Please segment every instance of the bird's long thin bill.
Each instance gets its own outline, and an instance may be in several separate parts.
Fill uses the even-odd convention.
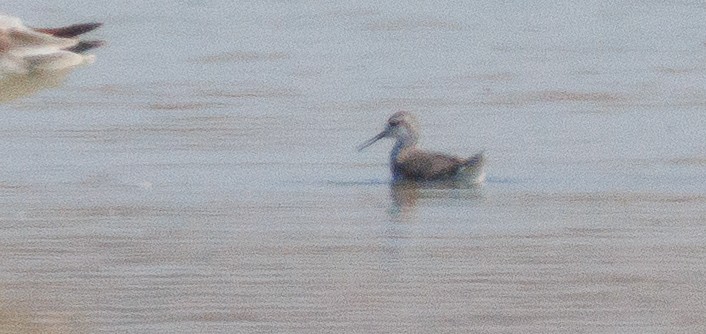
[[[360,151],[371,145],[380,139],[385,137],[386,133],[385,132],[385,130],[374,137],[360,145],[358,148],[358,151]]]

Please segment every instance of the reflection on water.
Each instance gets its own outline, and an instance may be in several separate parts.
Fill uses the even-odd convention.
[[[442,203],[441,205],[453,205],[450,203],[457,203],[461,206],[467,205],[471,201],[482,199],[482,189],[483,185],[472,185],[462,184],[452,181],[437,181],[432,183],[402,182],[398,182],[390,184],[390,196],[394,205],[390,213],[404,213],[415,210],[420,200],[424,201],[428,203],[432,201]]]
[[[0,76],[0,103],[2,103],[29,96],[45,89],[55,88],[62,84],[65,78],[72,70],[69,69],[54,71],[38,71],[23,75],[10,75]]]

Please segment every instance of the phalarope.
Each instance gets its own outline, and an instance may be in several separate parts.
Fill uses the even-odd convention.
[[[380,139],[389,137],[397,139],[390,154],[390,166],[393,182],[408,181],[460,181],[469,184],[478,184],[484,182],[484,173],[483,168],[485,160],[484,152],[480,152],[466,159],[455,156],[434,152],[425,151],[418,148],[419,130],[416,119],[411,113],[400,111],[390,117],[384,130],[358,147],[359,151],[371,145]]]

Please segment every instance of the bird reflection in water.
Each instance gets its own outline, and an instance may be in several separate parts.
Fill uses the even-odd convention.
[[[390,211],[393,216],[403,219],[413,212],[421,204],[427,202],[440,201],[446,204],[441,205],[453,205],[448,201],[476,201],[483,198],[482,193],[482,185],[469,185],[464,182],[449,181],[421,182],[406,181],[398,182],[394,182],[390,184],[390,194],[392,201],[392,207]]]
[[[11,101],[17,99],[34,94],[42,90],[53,88],[60,86],[65,78],[73,70],[69,69],[54,71],[48,71],[36,72],[25,75],[13,75],[0,79],[0,103]]]

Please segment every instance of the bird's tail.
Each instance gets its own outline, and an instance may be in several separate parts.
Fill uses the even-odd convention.
[[[473,184],[478,184],[482,183],[485,179],[485,174],[484,167],[486,159],[484,151],[482,151],[469,158],[464,162],[464,166],[461,172],[464,180]]]
[[[482,152],[477,153],[465,161],[464,165],[470,167],[482,167],[483,164],[484,166],[485,160],[485,155],[484,151],[480,151]]]

